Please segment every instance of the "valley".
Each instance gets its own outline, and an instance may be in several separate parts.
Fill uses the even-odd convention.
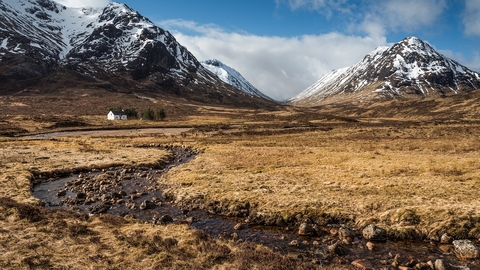
[[[480,116],[480,74],[443,55],[427,42],[413,36],[375,49],[354,65],[334,70],[290,100],[277,101],[264,94],[233,68],[215,59],[200,61],[170,33],[125,4],[110,2],[103,7],[91,8],[67,7],[50,0],[0,0],[0,269],[362,269],[423,270],[480,269]],[[110,110],[129,119],[120,121],[106,120]],[[309,72],[326,69],[322,59]],[[262,54],[254,58],[255,66],[264,66]],[[290,80],[289,67],[278,74]],[[290,91],[279,81],[278,91]]]
[[[4,251],[0,261],[2,268],[35,267],[64,268],[81,268],[81,261],[100,268],[132,267],[141,268],[158,267],[208,269],[215,267],[278,269],[358,269],[351,264],[356,261],[381,267],[405,266],[415,259],[419,263],[434,263],[438,259],[455,266],[478,267],[479,260],[462,260],[454,256],[455,250],[451,243],[441,244],[441,236],[446,234],[455,239],[478,239],[477,184],[479,180],[479,122],[472,119],[451,119],[447,121],[382,118],[336,117],[313,110],[288,107],[275,111],[204,106],[194,115],[184,115],[182,120],[152,121],[115,121],[104,127],[96,116],[81,117],[84,125],[79,127],[38,126],[33,129],[30,123],[19,118],[10,124],[34,131],[31,136],[3,137],[1,143],[2,167],[6,169],[1,173],[2,247],[15,250],[17,255]],[[178,219],[167,225],[154,225],[128,215],[123,217],[107,214],[84,215],[70,210],[47,210],[32,194],[32,175],[59,175],[88,170],[107,170],[113,166],[151,167],[168,161],[170,154],[156,145],[194,149],[198,154],[193,160],[178,166],[155,180],[163,189],[162,201],[171,202],[187,213],[201,209],[215,215],[234,219],[248,227],[267,226],[278,231],[277,236],[286,247],[297,246],[301,251],[277,250],[271,247],[262,247],[232,234],[242,235],[241,229],[223,228],[230,233],[207,236]],[[371,252],[361,231],[371,223],[386,230],[388,243],[370,241],[374,246]],[[400,248],[389,245],[418,241],[428,248],[428,252],[408,252],[415,246]],[[301,226],[311,229],[296,243],[289,235],[298,235]],[[337,230],[344,227],[352,231],[352,237],[343,239]],[[76,260],[67,259],[72,248],[80,251]],[[269,264],[273,257],[279,264]]]

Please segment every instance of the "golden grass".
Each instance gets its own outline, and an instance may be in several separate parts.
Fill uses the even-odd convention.
[[[276,254],[265,248],[254,244],[238,244],[231,241],[211,239],[203,233],[190,228],[186,225],[159,226],[108,215],[90,216],[67,211],[52,211],[39,206],[39,202],[30,193],[30,178],[34,172],[67,172],[72,170],[92,168],[104,168],[120,164],[138,166],[154,164],[168,157],[168,152],[155,148],[144,146],[152,144],[179,144],[186,139],[177,131],[167,136],[162,133],[154,134],[95,136],[69,136],[41,140],[29,139],[13,139],[5,138],[0,141],[0,218],[0,269],[7,269],[312,269],[317,267],[300,259]]]
[[[433,237],[446,231],[458,236],[478,237],[480,206],[478,201],[480,182],[480,140],[477,126],[461,125],[389,126],[358,125],[349,127],[338,127],[328,132],[323,131],[289,135],[255,136],[220,136],[204,139],[199,145],[206,150],[192,162],[174,170],[160,180],[171,187],[168,191],[180,202],[200,202],[208,207],[209,203],[220,202],[223,214],[237,214],[235,205],[247,202],[251,205],[250,214],[267,223],[299,221],[298,218],[312,217],[319,223],[347,223],[360,229],[371,222],[387,227],[392,235],[399,237],[412,237],[404,234],[405,228],[415,227],[416,235]]]

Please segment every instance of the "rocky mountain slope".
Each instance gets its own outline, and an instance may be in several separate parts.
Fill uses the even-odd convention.
[[[237,88],[250,95],[259,97],[267,99],[272,99],[264,94],[255,87],[247,80],[236,70],[230,66],[226,65],[220,61],[215,59],[210,59],[205,61],[201,61],[201,64],[207,69],[219,77],[223,81]]]
[[[445,96],[468,92],[480,88],[480,74],[469,69],[437,52],[434,48],[427,43],[415,37],[408,37],[390,47],[378,47],[354,66],[333,71],[290,100],[291,104],[310,106],[327,103],[352,103],[359,104],[364,103],[368,104],[379,100],[400,99],[414,99]]]
[[[223,82],[216,76],[203,67],[199,61],[168,32],[158,27],[152,22],[124,4],[110,3],[104,8],[95,9],[89,8],[68,8],[50,0],[10,0],[0,2],[0,80],[2,93],[13,93],[34,88],[41,91],[51,91],[51,88],[80,86],[89,88],[98,87],[111,91],[148,94],[182,98],[188,100],[209,103],[249,105],[264,101],[243,92]]]

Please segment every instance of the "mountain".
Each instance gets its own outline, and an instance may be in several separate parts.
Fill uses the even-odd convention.
[[[226,65],[220,61],[215,59],[209,59],[211,60],[202,61],[201,64],[207,69],[219,77],[223,81],[237,88],[250,95],[259,97],[271,100],[271,98],[264,94],[255,87],[247,80],[236,70],[230,66]]]
[[[379,100],[400,99],[416,99],[428,97],[437,97],[469,92],[480,88],[480,74],[471,70],[455,61],[444,56],[437,52],[432,46],[416,37],[408,37],[390,47],[379,47],[370,53],[362,60],[351,67],[336,70],[326,75],[318,81],[289,101],[293,104],[307,106],[312,106],[325,103],[371,103]]]
[[[10,0],[0,2],[0,81],[2,94],[11,93],[34,88],[43,91],[68,87],[101,88],[111,91],[152,95],[156,98],[175,97],[197,102],[225,104],[254,105],[265,101],[247,94],[225,83],[202,66],[200,62],[167,31],[157,26],[134,10],[123,4],[111,3],[104,8],[69,8],[50,0]]]

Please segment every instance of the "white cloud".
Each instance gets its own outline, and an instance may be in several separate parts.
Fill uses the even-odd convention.
[[[438,50],[440,53],[447,57],[452,59],[465,66],[472,70],[479,72],[480,70],[480,54],[477,52],[473,53],[473,56],[469,58],[465,57],[462,53],[456,52],[449,50]]]
[[[65,6],[70,7],[103,7],[107,5],[107,4],[111,2],[110,0],[54,0],[57,2]]]
[[[365,7],[363,16],[364,16],[363,22],[360,25],[361,30],[373,35],[378,34],[383,34],[389,31],[405,31],[410,32],[425,27],[433,25],[439,18],[442,13],[446,10],[447,6],[446,0],[424,0],[420,1],[416,0],[387,0],[385,1],[369,1],[369,4]]]
[[[216,26],[199,25],[193,22],[177,20],[160,22],[159,25],[166,29],[175,29],[171,31],[179,42],[186,47],[200,60],[215,58],[236,69],[248,80],[261,91],[273,98],[283,100],[293,97],[332,70],[352,65],[359,61],[368,53],[378,46],[387,44],[384,36],[376,38],[355,36],[349,36],[335,32],[322,35],[309,35],[288,38],[282,37],[257,36],[245,33],[227,32]]]
[[[465,10],[463,14],[463,21],[465,28],[465,34],[471,36],[480,36],[480,1],[476,0],[466,0],[465,4]]]

